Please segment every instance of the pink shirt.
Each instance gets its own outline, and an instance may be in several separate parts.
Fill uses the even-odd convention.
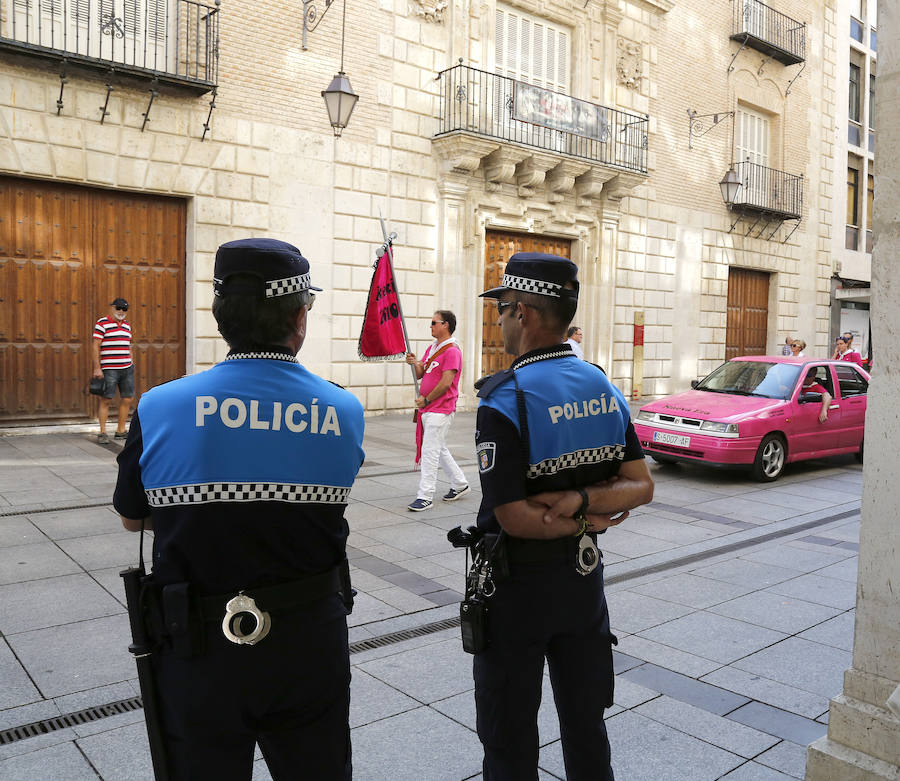
[[[443,395],[425,406],[422,412],[434,412],[448,414],[455,412],[459,393],[458,388],[461,370],[461,352],[455,342],[428,365],[420,384],[420,395],[427,397],[439,383],[444,371],[454,370],[455,374],[450,387]],[[429,346],[423,357],[423,363],[428,364],[428,357],[439,347],[436,343]]]
[[[846,351],[840,356],[840,360],[853,362],[861,366],[862,366],[862,360],[861,356],[858,352],[854,351]]]

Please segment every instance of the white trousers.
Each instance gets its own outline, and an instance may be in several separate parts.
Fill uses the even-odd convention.
[[[446,446],[446,437],[454,414],[425,412],[421,414],[423,429],[423,435],[421,459],[421,472],[417,498],[421,499],[432,500],[435,490],[438,467],[442,468],[450,480],[451,486],[455,491],[467,486],[467,480],[464,474],[453,458]]]

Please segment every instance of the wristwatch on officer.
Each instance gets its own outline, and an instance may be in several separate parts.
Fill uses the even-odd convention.
[[[573,520],[581,526],[573,536],[579,537],[585,533],[589,525],[586,515],[590,502],[588,495],[585,489],[577,487],[576,491],[581,495],[582,501],[581,505],[577,511],[573,516]]]

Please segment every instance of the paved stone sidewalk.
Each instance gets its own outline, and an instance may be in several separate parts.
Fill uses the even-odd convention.
[[[803,777],[806,745],[826,731],[828,699],[840,691],[843,671],[850,666],[862,468],[849,458],[795,466],[775,484],[751,483],[743,474],[653,465],[656,499],[603,537],[610,612],[618,639],[616,696],[608,720],[618,781],[691,780],[765,781]],[[461,651],[458,628],[430,626],[456,618],[464,564],[463,552],[448,548],[446,530],[471,523],[480,498],[473,449],[474,414],[462,413],[453,424],[450,446],[470,479],[472,494],[417,515],[406,511],[419,477],[412,470],[412,426],[407,415],[367,419],[366,461],[348,507],[354,585],[360,592],[351,622],[353,676],[351,718],[356,779],[479,779],[481,749],[474,731],[471,658]],[[0,436],[0,731],[136,697],[135,665],[125,650],[129,634],[118,570],[136,561],[138,536],[125,532],[108,504],[114,482],[116,445],[98,446],[90,433],[61,430],[34,436]],[[5,733],[0,741],[0,779],[151,779],[141,709],[81,723],[66,723],[29,738]],[[549,681],[540,715],[542,778],[565,778]],[[254,779],[269,778],[264,763],[258,761]]]

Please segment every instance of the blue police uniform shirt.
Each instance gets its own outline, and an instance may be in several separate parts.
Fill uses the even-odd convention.
[[[365,456],[362,447],[364,424],[362,405],[351,393],[309,372],[285,351],[250,353],[250,357],[232,355],[212,369],[153,388],[141,397],[120,462],[114,505],[119,514],[135,520],[152,515],[154,531],[153,573],[158,583],[189,582],[201,593],[214,594],[290,581],[337,565],[343,559],[349,528],[343,514],[351,487]]]
[[[478,526],[489,532],[499,531],[500,527],[494,515],[494,508],[544,491],[567,490],[606,480],[616,474],[624,461],[643,459],[643,452],[630,420],[630,411],[624,396],[608,379],[601,369],[576,357],[567,344],[531,351],[516,359],[510,369],[489,379],[480,391],[481,401],[477,415],[476,447],[483,497],[478,516]],[[524,395],[528,432],[526,457],[516,399],[516,380]]]

